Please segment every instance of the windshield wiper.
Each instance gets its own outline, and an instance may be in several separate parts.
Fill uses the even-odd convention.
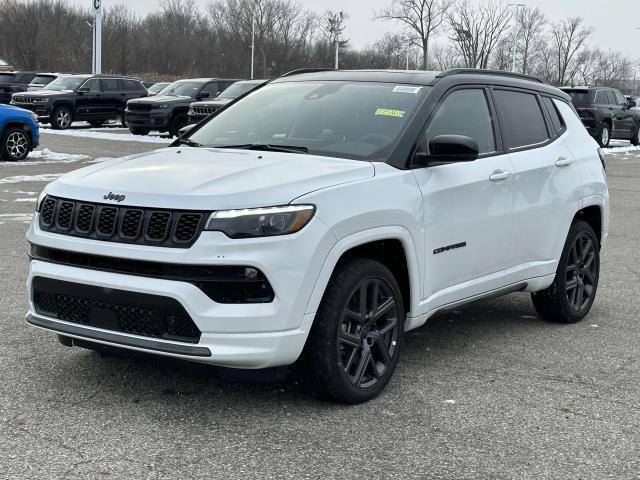
[[[204,145],[200,143],[194,141],[187,138],[180,137],[175,140],[179,144],[184,144],[188,146],[197,148],[204,147]]]
[[[305,146],[287,145],[274,144],[260,143],[253,143],[249,144],[231,145],[226,145],[214,146],[211,148],[245,149],[249,150],[272,151],[276,152],[299,153],[308,153],[309,149]]]

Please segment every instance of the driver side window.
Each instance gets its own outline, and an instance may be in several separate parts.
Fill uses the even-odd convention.
[[[462,135],[472,138],[477,142],[480,154],[496,151],[492,120],[484,90],[480,89],[464,89],[455,91],[446,97],[428,126],[424,134],[427,144],[435,137],[439,135]]]
[[[100,80],[98,79],[89,79],[84,83],[82,87],[88,89],[88,91],[93,93],[101,91],[100,86]]]

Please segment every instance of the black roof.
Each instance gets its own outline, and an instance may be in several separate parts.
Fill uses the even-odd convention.
[[[467,69],[455,69],[443,71],[381,70],[334,70],[306,69],[288,73],[274,80],[274,83],[297,81],[324,80],[361,81],[408,84],[413,85],[433,86],[442,81],[451,81],[457,83],[471,83],[518,87],[534,90],[563,98],[569,98],[566,94],[558,89],[543,82],[538,78],[516,73],[491,70]]]

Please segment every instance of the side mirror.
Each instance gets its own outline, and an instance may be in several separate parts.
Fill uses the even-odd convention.
[[[628,100],[628,104],[630,108],[633,108],[637,106],[637,105],[636,101],[632,100]]]
[[[479,155],[479,148],[477,142],[473,139],[469,137],[460,135],[439,135],[431,139],[429,143],[428,153],[424,145],[419,145],[414,153],[413,164],[418,165],[439,165],[451,163],[473,161],[477,159]]]
[[[209,92],[200,92],[196,97],[197,100],[206,99],[204,98],[209,98],[210,96]]]
[[[86,93],[90,92],[90,91],[89,87],[81,86],[83,87],[78,88],[77,92],[83,94],[81,93]]]

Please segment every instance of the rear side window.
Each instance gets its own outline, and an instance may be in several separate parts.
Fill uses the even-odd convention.
[[[504,145],[507,149],[534,145],[544,142],[549,138],[543,114],[537,99],[536,95],[523,92],[500,90],[494,92],[497,111],[501,121]]]
[[[455,91],[445,98],[426,130],[425,135],[428,144],[433,138],[439,135],[463,135],[476,140],[480,153],[488,153],[496,151],[492,119],[484,91],[480,89],[465,89]]]
[[[121,82],[125,91],[138,91],[143,89],[142,85],[138,82],[134,80],[121,80]]]
[[[102,90],[105,91],[118,91],[120,90],[119,85],[119,83],[117,79],[103,79],[101,80],[102,84]]]
[[[551,120],[553,129],[555,134],[559,134],[563,130],[565,125],[563,120],[558,111],[553,100],[549,97],[542,97],[542,101],[548,113]]]
[[[589,92],[588,90],[575,90],[563,89],[571,98],[572,103],[575,105],[581,105],[590,104],[594,102],[593,97],[593,92]],[[606,97],[597,97],[603,99],[600,103],[608,103]],[[598,92],[603,92],[602,90]]]
[[[595,99],[594,103],[599,104],[609,104],[609,100],[608,98],[605,90],[598,90],[595,95]]]
[[[41,75],[37,75],[31,82],[31,83],[40,85],[46,85],[53,81],[56,77],[57,76]]]

